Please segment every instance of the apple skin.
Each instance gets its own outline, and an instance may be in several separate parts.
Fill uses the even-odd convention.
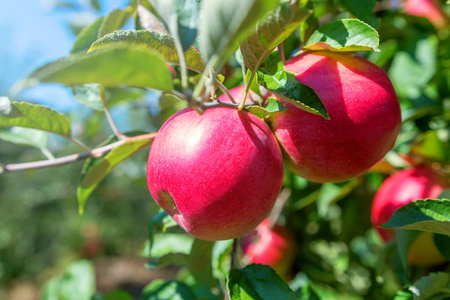
[[[384,241],[388,241],[394,239],[395,235],[395,229],[389,229],[377,228],[387,222],[396,210],[402,206],[419,199],[436,198],[443,192],[445,186],[443,181],[428,167],[420,166],[409,169],[406,169],[396,173],[385,180],[375,195],[372,205],[371,215],[373,226],[377,229]],[[411,265],[435,265],[446,261],[439,252],[433,242],[433,233],[425,232],[418,236],[418,237],[413,243],[410,250],[408,261]]]
[[[442,5],[440,0],[407,0],[405,4],[405,12],[410,15],[416,16],[423,17],[427,18],[433,25],[439,28],[443,27],[447,24],[448,18],[442,9]]]
[[[223,108],[209,108],[202,114],[187,108],[173,115],[161,128],[151,147],[148,161],[147,176],[149,189],[156,202],[183,228],[195,237],[206,240],[222,240],[236,238],[253,230],[269,213],[273,206],[282,185],[283,175],[283,161],[280,149],[273,134],[267,124],[257,117],[244,111],[239,112],[235,109]]]
[[[286,103],[287,110],[274,115],[272,127],[286,158],[287,164],[294,173],[310,181],[317,182],[342,182],[362,174],[378,162],[393,147],[401,125],[401,111],[396,93],[387,75],[382,69],[363,58],[351,53],[342,53],[327,51],[314,51],[301,54],[286,61],[285,69],[295,74],[298,81],[313,88],[321,98],[331,119],[327,120],[320,116],[312,114]]]
[[[248,264],[252,263],[270,265],[280,276],[286,279],[290,276],[289,272],[295,260],[297,245],[294,237],[286,228],[279,225],[270,226],[271,222],[266,218],[254,231],[243,237],[241,243],[245,256],[245,260]]]

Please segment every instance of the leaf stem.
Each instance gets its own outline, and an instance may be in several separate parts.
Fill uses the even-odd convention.
[[[238,244],[238,238],[235,238],[233,241],[233,243],[232,248],[230,253],[231,259],[230,268],[230,273],[231,271],[231,270],[236,269],[237,266],[236,255]]]
[[[175,34],[173,34],[173,37],[179,60],[181,71],[181,83],[183,92],[185,92],[188,88],[188,73],[187,69],[186,58],[183,49],[180,37],[178,32]]]
[[[114,133],[119,139],[123,139],[127,137],[126,136],[120,133],[114,121],[113,120],[109,110],[106,103],[105,87],[106,86],[102,85],[100,87],[100,97],[103,108],[104,111],[107,118],[108,122]]]

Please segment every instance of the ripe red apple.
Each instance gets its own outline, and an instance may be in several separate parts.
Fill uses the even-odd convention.
[[[271,221],[265,219],[254,231],[243,237],[241,244],[245,255],[244,260],[248,263],[264,264],[272,267],[278,274],[284,278],[288,278],[290,269],[291,269],[295,259],[296,249],[296,244],[294,236],[284,227],[277,225],[271,226]]]
[[[386,223],[396,210],[402,206],[419,199],[436,198],[441,194],[444,188],[444,183],[430,168],[422,166],[403,170],[387,178],[383,183],[377,192],[373,201],[371,214],[373,226],[377,229],[381,236],[385,241],[389,241],[395,237],[395,229],[389,229],[377,228],[382,224]],[[416,239],[411,247],[408,259],[409,263],[413,265],[433,265],[441,263],[445,260],[435,246],[432,237],[432,233],[424,232]]]
[[[331,120],[326,120],[320,116],[312,114],[286,103],[288,110],[275,114],[272,125],[275,134],[285,155],[287,163],[294,173],[308,180],[316,182],[340,182],[361,175],[380,160],[393,147],[401,125],[401,114],[397,96],[389,78],[382,69],[363,58],[351,53],[345,53],[325,51],[307,52],[286,61],[285,69],[296,74],[296,79],[302,83],[312,87],[319,95],[327,109]]]
[[[442,9],[442,5],[440,0],[407,0],[405,4],[405,12],[410,15],[422,17],[426,18],[433,24],[437,27],[440,28],[445,26],[448,20],[448,16],[444,12]]]
[[[283,163],[280,149],[269,127],[259,118],[244,111],[239,112],[235,109],[223,108],[209,108],[202,114],[188,108],[173,115],[161,128],[151,147],[148,162],[147,176],[149,189],[156,202],[176,220],[178,224],[195,237],[207,240],[220,240],[236,238],[253,230],[269,213],[281,188],[283,177]]]

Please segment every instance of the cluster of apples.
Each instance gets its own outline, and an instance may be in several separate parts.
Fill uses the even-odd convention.
[[[314,182],[339,182],[361,175],[381,159],[394,145],[401,123],[400,107],[395,91],[387,75],[382,69],[356,54],[322,51],[303,53],[288,60],[284,66],[287,71],[295,73],[298,81],[313,88],[321,98],[330,116],[330,121],[281,101],[288,110],[276,112],[268,123],[247,111],[223,107],[209,108],[202,115],[189,108],[180,111],[167,120],[160,130],[151,148],[148,161],[147,177],[149,189],[156,202],[175,219],[178,224],[193,236],[207,240],[220,240],[236,238],[250,232],[267,217],[273,206],[282,185],[283,177],[283,161],[296,174]],[[238,101],[244,97],[242,89],[230,90]],[[221,96],[219,100],[226,101],[226,96]]]

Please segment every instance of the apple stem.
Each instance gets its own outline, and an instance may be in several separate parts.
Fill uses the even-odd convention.
[[[237,268],[236,254],[238,245],[238,238],[236,238],[233,240],[232,249],[230,253],[231,259],[230,267],[230,271]]]

